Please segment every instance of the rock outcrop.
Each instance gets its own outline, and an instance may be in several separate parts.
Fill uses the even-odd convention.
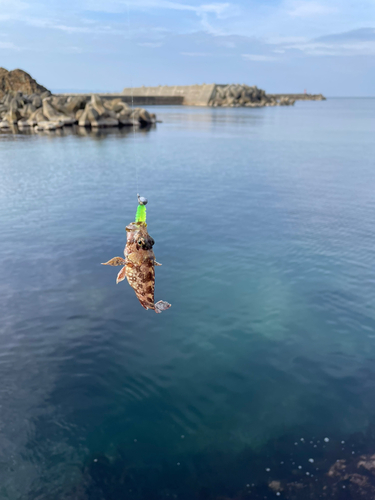
[[[250,86],[242,84],[233,84],[224,86],[216,85],[216,86],[208,104],[209,106],[216,107],[257,107],[285,105],[293,105],[296,100],[285,97],[278,99],[273,96],[267,95],[265,91],[254,86]]]
[[[97,128],[131,126],[141,127],[156,123],[156,116],[141,108],[131,109],[121,98],[109,99],[101,99],[99,95],[85,96],[53,96],[48,90],[40,94],[34,93],[28,95],[13,91],[4,95],[0,100],[0,129],[8,129],[17,125],[21,130],[31,126],[35,131],[54,130],[67,126],[77,124],[81,127]]]
[[[22,70],[18,69],[13,70],[9,71],[4,68],[0,68],[0,100],[5,94],[15,92],[21,92],[28,95],[37,93],[40,94],[47,91],[47,89],[41,85],[36,82],[29,74]]]

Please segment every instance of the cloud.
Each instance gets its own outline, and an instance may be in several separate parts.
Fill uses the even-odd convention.
[[[105,3],[100,0],[86,0],[86,8],[93,11],[111,13],[120,13],[129,12],[129,10],[139,11],[162,10],[170,10],[191,12],[197,16],[199,20],[200,27],[204,29],[206,32],[216,36],[221,36],[225,34],[224,30],[213,26],[212,20],[221,20],[238,15],[239,11],[237,7],[233,4],[226,2],[211,3],[196,5],[165,0],[139,0],[135,1],[131,0],[126,1],[122,0],[107,0]]]
[[[29,5],[25,2],[18,0],[0,0],[0,21],[8,21],[13,19],[19,15],[19,13],[24,11],[29,8]]]
[[[297,44],[288,46],[285,48],[298,50],[308,55],[317,56],[358,56],[360,55],[371,56],[375,55],[375,42],[370,41],[368,42],[364,42],[332,44],[326,43],[311,42],[303,44]]]
[[[0,42],[0,49],[20,50],[21,49],[13,44],[15,43],[10,42]]]
[[[295,3],[291,10],[288,12],[291,17],[305,18],[314,17],[331,14],[337,11],[337,9],[329,6],[325,5],[312,1],[300,1]]]
[[[55,21],[50,19],[36,18],[22,18],[25,24],[35,27],[40,28],[57,30],[65,32],[69,34],[77,33],[78,34],[94,34],[117,35],[122,35],[127,34],[127,30],[123,30],[115,29],[108,25],[102,25],[98,24],[94,25],[89,25],[92,27],[84,26],[73,26],[59,23]]]
[[[264,55],[258,54],[242,54],[242,57],[247,60],[262,62],[268,62],[277,60],[277,58],[273,56]]]
[[[206,13],[214,14],[218,17],[226,17],[230,12],[232,7],[230,3],[213,3],[198,5],[191,5],[174,1],[162,0],[130,0],[126,1],[122,0],[108,0],[104,2],[101,0],[87,0],[84,4],[86,9],[99,12],[118,13],[125,12],[129,9],[134,10],[157,9],[163,9],[183,11],[190,11],[200,15]]]
[[[265,42],[268,44],[282,45],[287,44],[299,43],[303,43],[308,41],[308,38],[304,37],[281,36],[272,36],[274,37],[269,37],[265,38]]]
[[[371,56],[375,55],[375,29],[368,28],[357,30],[353,30],[349,32],[330,35],[307,41],[297,42],[283,45],[283,49],[296,50],[310,56]]]

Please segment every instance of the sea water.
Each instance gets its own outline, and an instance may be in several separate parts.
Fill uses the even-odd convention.
[[[375,99],[330,99],[324,102],[297,102],[294,107],[221,109],[162,107],[153,109],[163,122],[150,130],[82,132],[67,129],[58,133],[33,134],[1,133],[0,137],[0,499],[184,499],[228,497],[255,485],[281,479],[293,470],[314,473],[313,457],[324,457],[331,447],[367,431],[375,416]],[[149,233],[155,240],[154,253],[163,266],[156,268],[156,300],[167,300],[173,307],[160,315],[142,309],[128,283],[114,284],[119,269],[99,265],[124,252],[125,226],[134,219],[138,193],[148,198],[147,212]]]

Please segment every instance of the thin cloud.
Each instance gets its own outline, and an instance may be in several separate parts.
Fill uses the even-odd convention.
[[[267,37],[264,41],[268,44],[276,44],[274,45],[286,44],[303,43],[308,41],[308,38],[304,37],[281,36],[280,36],[276,36],[272,37]]]
[[[273,56],[264,55],[256,54],[242,54],[242,57],[247,60],[262,62],[269,62],[277,60],[277,58]]]
[[[308,55],[315,56],[371,56],[375,55],[375,41],[369,41],[367,42],[355,42],[334,44],[313,42],[302,44],[298,44],[286,46],[285,48],[298,50]]]
[[[296,3],[293,7],[288,13],[291,17],[304,18],[315,17],[329,14],[333,13],[337,11],[335,8],[312,1],[307,2],[305,1],[301,1]]]
[[[105,2],[97,0],[86,0],[87,9],[101,12],[116,13],[122,13],[134,10],[143,11],[153,9],[158,10],[163,9],[179,11],[187,11],[196,14],[199,19],[199,24],[204,31],[215,36],[222,36],[226,34],[224,30],[213,25],[211,19],[217,20],[221,20],[238,15],[239,11],[235,5],[227,2],[223,3],[212,3],[197,5],[196,6],[182,3],[164,0],[139,0],[135,1],[109,0]]]
[[[94,34],[117,35],[121,35],[126,34],[126,29],[122,30],[114,29],[110,26],[106,26],[98,25],[90,27],[78,26],[73,26],[62,24],[57,23],[52,20],[48,19],[24,18],[23,17],[23,21],[28,25],[40,28],[57,30],[72,34],[72,33],[83,34]]]
[[[142,43],[138,43],[139,46],[153,48],[157,48],[162,46],[164,44],[160,42],[144,42]]]
[[[181,52],[181,55],[183,55],[191,57],[206,57],[214,55],[210,53],[194,52]]]
[[[115,13],[125,12],[129,9],[134,10],[157,9],[164,9],[186,11],[194,12],[198,14],[207,13],[212,13],[219,17],[226,17],[226,14],[230,11],[231,5],[230,3],[213,3],[198,5],[197,6],[176,2],[164,0],[138,0],[134,1],[110,0],[103,2],[100,0],[87,0],[85,3],[85,8],[89,10],[104,12]]]
[[[338,34],[330,35],[307,41],[287,44],[282,45],[284,49],[297,50],[307,55],[314,56],[371,56],[375,55],[375,29],[370,29],[366,28]]]
[[[0,42],[0,49],[15,50],[19,50],[21,49],[14,44],[15,43],[9,42]]]

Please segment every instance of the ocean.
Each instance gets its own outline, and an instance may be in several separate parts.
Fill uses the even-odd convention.
[[[75,133],[72,129],[40,134],[0,133],[0,499],[151,500],[182,499],[289,498],[285,484],[321,481],[335,460],[359,456],[368,451],[375,415],[375,99],[330,99],[322,102],[297,102],[295,106],[252,109],[154,107],[161,122],[151,129]],[[127,282],[114,283],[119,269],[100,265],[112,257],[124,255],[125,226],[134,220],[138,193],[148,198],[147,221],[157,261],[155,300],[167,300],[173,307],[159,315],[142,308]]]

